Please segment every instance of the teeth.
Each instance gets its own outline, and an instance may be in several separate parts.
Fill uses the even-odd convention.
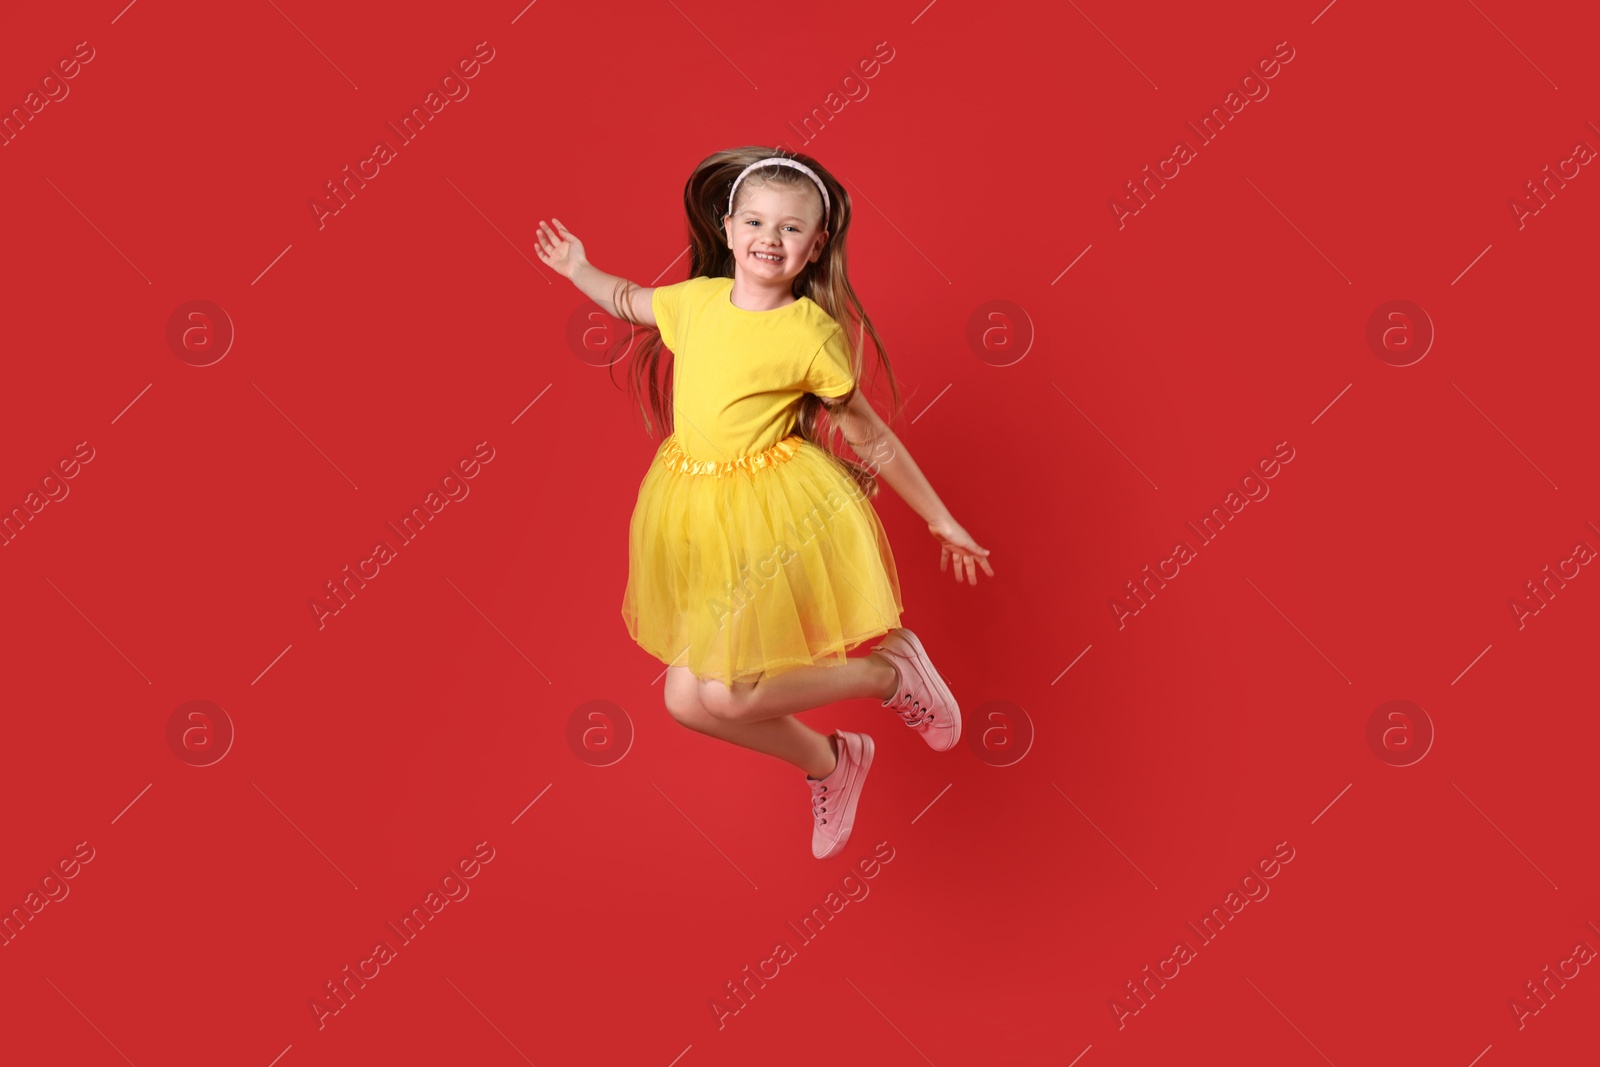
[[[781,262],[782,257],[772,256],[762,253],[757,252],[753,254],[758,258],[759,258],[774,262]]]

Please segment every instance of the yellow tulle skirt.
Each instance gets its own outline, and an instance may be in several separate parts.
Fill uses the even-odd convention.
[[[629,532],[629,573],[621,610],[631,636],[640,646],[668,666],[685,666],[701,679],[716,678],[728,685],[806,665],[844,663],[846,651],[901,624],[902,603],[892,551],[876,511],[847,472],[821,448],[794,433],[761,452],[722,462],[694,461],[670,434],[662,443],[641,482]]]

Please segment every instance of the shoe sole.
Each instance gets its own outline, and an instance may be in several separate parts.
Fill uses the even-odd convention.
[[[856,762],[857,773],[853,780],[853,789],[849,791],[848,799],[841,806],[842,831],[823,854],[814,858],[821,859],[831,858],[843,850],[853,832],[856,810],[863,783],[873,761],[875,747],[871,735],[857,734],[861,741],[861,756]]]
[[[906,642],[915,649],[920,661],[919,666],[925,664],[924,677],[930,683],[946,706],[950,709],[954,723],[951,743],[944,751],[958,743],[962,728],[962,721],[959,706],[941,676],[933,666],[920,641],[912,631],[902,628],[901,635]]]

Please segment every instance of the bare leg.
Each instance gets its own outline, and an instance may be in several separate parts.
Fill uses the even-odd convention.
[[[666,688],[669,709],[676,720],[689,728],[759,752],[763,752],[795,765],[812,777],[823,778],[836,766],[836,752],[831,738],[811,728],[792,715],[752,722],[739,722],[712,716],[698,701],[699,682],[686,666],[669,667]]]
[[[899,682],[896,668],[880,653],[874,652],[865,656],[851,657],[842,666],[815,665],[793,668],[775,676],[761,675],[753,682],[736,681],[732,688],[716,679],[699,680],[701,704],[713,715],[742,725],[749,725],[844,700],[871,697],[884,700],[894,693]]]

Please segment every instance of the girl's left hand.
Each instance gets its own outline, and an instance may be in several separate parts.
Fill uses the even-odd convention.
[[[958,583],[963,579],[963,566],[968,584],[976,585],[976,570],[974,564],[981,566],[984,572],[993,578],[994,573],[987,559],[990,551],[977,545],[963,527],[951,518],[928,523],[929,532],[941,543],[941,571],[946,570],[949,560],[954,557],[954,577]]]

